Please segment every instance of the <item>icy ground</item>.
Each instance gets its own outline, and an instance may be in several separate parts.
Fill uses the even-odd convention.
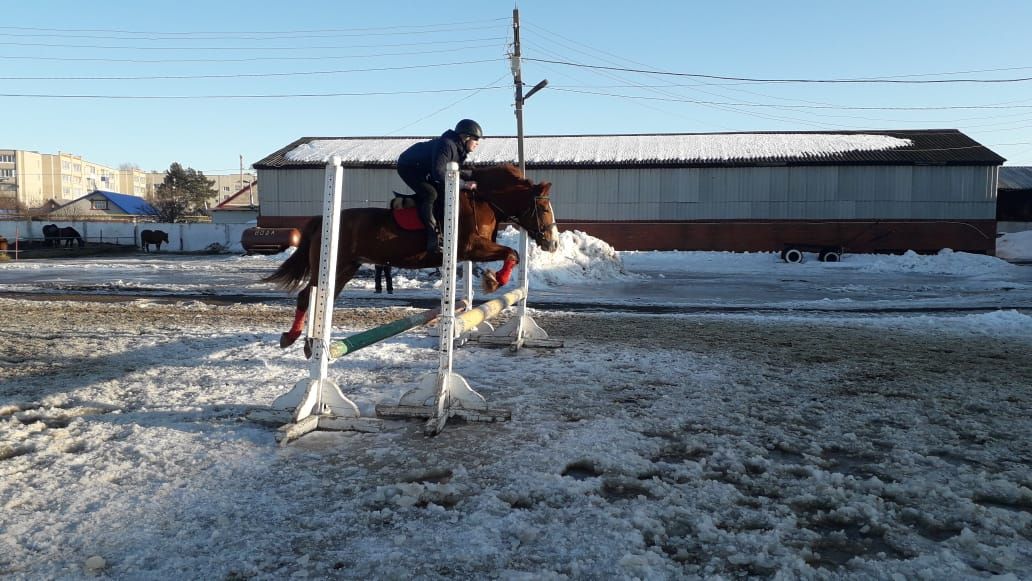
[[[272,429],[246,421],[246,411],[266,405],[304,376],[306,364],[300,349],[280,350],[274,342],[291,318],[290,304],[254,281],[283,257],[130,257],[121,264],[68,262],[0,263],[0,470],[0,575],[11,578],[222,579],[340,578],[658,579],[763,577],[835,579],[1022,579],[1032,577],[1032,371],[1028,268],[954,252],[931,257],[849,257],[841,264],[784,265],[769,255],[654,253],[615,255],[592,239],[567,238],[562,257],[535,258],[537,297],[602,310],[537,310],[537,322],[566,344],[561,350],[508,352],[468,345],[457,354],[456,369],[493,404],[513,410],[513,421],[488,426],[453,422],[436,439],[423,438],[419,422],[387,421],[381,434],[315,432],[284,448],[276,447]],[[436,340],[419,329],[333,362],[330,373],[368,416],[378,402],[392,403],[436,365]],[[356,280],[338,305],[334,329],[342,336],[411,313],[407,301],[433,296],[435,280],[420,273],[402,273],[394,296],[371,295],[369,279]],[[175,294],[258,298],[254,303],[217,304],[170,297]],[[662,314],[634,312],[640,304],[666,307]]]

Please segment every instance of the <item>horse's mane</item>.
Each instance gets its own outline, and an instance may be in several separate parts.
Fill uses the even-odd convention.
[[[518,167],[507,163],[491,166],[477,167],[473,169],[473,178],[478,184],[479,189],[489,191],[507,191],[515,188],[524,189],[529,189],[533,187],[533,182],[523,177]]]

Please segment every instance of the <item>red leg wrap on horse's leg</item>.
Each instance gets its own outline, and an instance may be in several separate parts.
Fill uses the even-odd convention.
[[[306,316],[306,310],[297,309],[295,312],[295,317],[292,325],[289,331],[283,334],[281,338],[281,344],[292,344],[302,333]]]
[[[299,338],[302,333],[306,314],[306,310],[296,309],[294,321],[289,331],[281,334],[280,341],[280,347],[285,348],[291,345]]]
[[[303,329],[307,311],[299,309],[296,309],[294,320],[290,329],[289,333],[300,333]]]
[[[497,280],[502,287],[508,283],[513,269],[517,262],[515,259],[510,258],[505,260],[503,266],[497,275]]]

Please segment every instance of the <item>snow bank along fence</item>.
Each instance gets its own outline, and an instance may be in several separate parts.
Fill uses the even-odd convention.
[[[279,441],[286,443],[318,428],[342,430],[379,431],[381,422],[376,418],[361,417],[358,409],[327,376],[329,360],[379,342],[412,328],[439,319],[439,369],[424,376],[418,387],[404,394],[397,406],[382,404],[376,406],[377,416],[398,418],[427,417],[425,432],[429,435],[440,433],[449,417],[460,417],[469,421],[493,421],[510,419],[511,411],[490,407],[482,396],[471,388],[464,378],[453,370],[453,347],[477,334],[481,342],[509,345],[514,351],[524,345],[556,347],[562,343],[548,340],[547,334],[525,313],[528,281],[529,242],[522,236],[521,287],[472,309],[472,265],[466,261],[464,268],[466,298],[463,312],[456,314],[457,244],[459,181],[457,164],[449,164],[446,182],[441,306],[337,341],[330,338],[341,206],[342,170],[339,157],[334,156],[327,165],[319,278],[319,284],[311,290],[306,355],[310,356],[309,377],[297,383],[292,390],[274,401],[270,413],[252,412],[254,419],[271,420],[293,410],[290,422],[280,428]],[[515,317],[496,331],[486,321],[518,302],[521,308]]]

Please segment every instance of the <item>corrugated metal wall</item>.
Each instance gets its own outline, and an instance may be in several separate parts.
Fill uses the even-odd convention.
[[[983,166],[794,166],[788,167],[633,169],[535,170],[527,172],[533,180],[553,182],[554,204],[558,216],[568,220],[829,219],[911,218],[930,219],[992,219],[996,213],[995,168]]]
[[[701,168],[652,168],[528,170],[531,180],[553,182],[553,205],[560,220],[606,220],[625,221],[648,220],[812,219],[994,219],[996,212],[996,185],[998,168],[989,166],[793,166],[785,167]],[[291,169],[287,170],[259,170],[261,186],[261,211],[264,216],[306,216],[320,214],[324,177],[323,169]],[[345,207],[385,206],[393,190],[410,193],[393,169],[344,169]]]
[[[325,184],[325,169],[291,169],[287,170],[259,170],[259,178],[261,185],[261,214],[267,216],[309,216],[322,214],[322,200]],[[395,190],[406,194],[412,193],[393,169],[367,169],[345,168],[343,174],[343,207],[386,207]]]

